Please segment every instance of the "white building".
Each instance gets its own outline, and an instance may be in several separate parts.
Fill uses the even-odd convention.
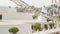
[[[33,17],[31,17],[35,14],[33,13],[29,13],[17,12],[16,8],[6,7],[0,7],[0,21],[1,19],[0,26],[0,31],[1,29],[0,34],[10,34],[8,31],[9,28],[12,27],[18,27],[20,31],[16,34],[20,34],[18,33],[23,34],[32,34],[32,32],[31,27],[33,23],[37,22],[41,22],[40,20],[38,21],[38,19],[34,20],[33,21]],[[44,21],[44,19],[44,17],[40,17],[39,19],[43,19],[42,21]],[[41,16],[42,16],[42,15],[41,14]],[[46,21],[46,20],[45,19],[45,21]]]
[[[8,32],[8,30],[10,27],[18,27],[20,31],[17,34],[32,34],[32,29],[31,29],[32,24],[34,24],[35,22],[39,22],[43,24],[43,23],[46,23],[47,22],[47,18],[46,17],[49,17],[47,16],[47,10],[43,7],[42,12],[40,12],[40,13],[38,12],[38,9],[37,12],[35,11],[34,12],[36,12],[36,13],[31,13],[31,12],[28,13],[28,12],[17,12],[16,8],[11,8],[11,7],[0,7],[0,20],[2,21],[0,22],[0,30],[2,30],[0,31],[0,34],[12,34]],[[37,19],[33,19],[33,17],[32,16],[35,14],[36,15],[37,14],[38,16]],[[39,13],[39,14],[38,13]],[[46,13],[46,14],[45,14]]]
[[[31,34],[31,25],[30,22],[34,22],[34,21],[30,21],[30,20],[33,20],[32,15],[33,15],[32,13],[20,13],[20,12],[17,12],[16,8],[11,8],[11,7],[0,7],[0,19],[1,21],[0,21],[0,29],[1,31],[0,31],[0,34],[11,34],[8,32],[8,30],[10,27],[18,27],[20,31],[18,33],[20,33],[20,34]],[[14,20],[16,20],[14,21]],[[28,21],[29,20],[29,21]],[[13,21],[13,22],[12,22]],[[16,21],[16,22],[15,21]],[[27,23],[28,22],[28,23]],[[5,24],[4,24],[5,23]],[[10,25],[9,25],[10,24]],[[14,24],[14,25],[13,24]]]

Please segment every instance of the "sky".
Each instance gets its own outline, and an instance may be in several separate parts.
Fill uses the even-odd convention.
[[[24,1],[28,4],[32,6],[39,7],[41,7],[45,5],[46,6],[48,6],[52,4],[52,1],[50,0],[22,0]],[[0,0],[0,6],[7,6],[16,7],[17,5],[11,1],[9,0]]]

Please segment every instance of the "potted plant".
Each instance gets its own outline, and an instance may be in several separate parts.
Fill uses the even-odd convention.
[[[54,28],[54,23],[49,23],[50,29]]]
[[[11,33],[15,34],[20,30],[16,27],[12,27],[11,29],[10,27],[8,31]]]
[[[44,28],[47,30],[48,29],[48,25],[46,24],[44,24]]]
[[[58,23],[60,23],[60,16],[55,18]]]
[[[41,31],[41,24],[39,23],[35,23],[33,27],[33,28],[36,32],[37,30]]]

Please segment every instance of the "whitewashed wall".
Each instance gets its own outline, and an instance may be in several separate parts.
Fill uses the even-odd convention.
[[[29,24],[21,24],[19,25],[4,25],[0,26],[0,34],[11,34],[13,33],[9,33],[8,29],[12,27],[16,27],[19,28],[20,31],[16,34],[31,34],[31,25]]]
[[[8,12],[16,12],[17,11],[16,8],[11,8],[2,6],[1,8],[0,6],[0,13],[3,12],[1,13]]]
[[[12,13],[3,13],[2,16],[2,20],[32,20],[32,14],[28,13],[30,14],[26,13],[14,13],[10,12]]]

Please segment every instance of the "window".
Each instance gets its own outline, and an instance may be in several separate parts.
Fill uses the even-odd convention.
[[[33,24],[31,28],[33,29]]]
[[[47,18],[47,22],[49,22],[49,18]]]
[[[2,20],[2,15],[0,15],[0,20]]]
[[[33,17],[32,15],[33,19],[37,19],[38,15],[33,15]]]

